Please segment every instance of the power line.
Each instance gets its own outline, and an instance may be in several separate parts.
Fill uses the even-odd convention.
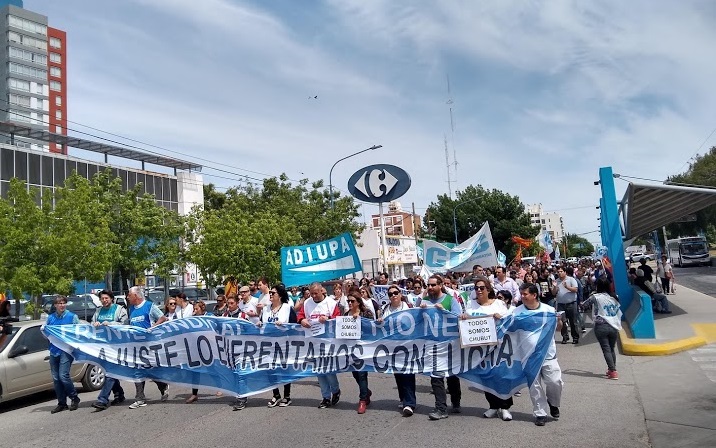
[[[693,155],[683,164],[679,170],[680,171],[695,157],[706,143],[716,132],[716,126],[701,144]]]

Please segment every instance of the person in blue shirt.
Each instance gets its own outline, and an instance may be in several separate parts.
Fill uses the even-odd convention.
[[[114,303],[114,297],[112,292],[107,290],[102,290],[99,295],[102,306],[96,310],[92,320],[94,327],[118,325],[126,325],[128,322],[128,316],[124,307]],[[109,397],[112,391],[115,397],[111,403],[113,405],[120,404],[125,401],[125,396],[124,391],[118,379],[107,377],[96,402],[91,405],[100,411],[106,409],[110,406]]]
[[[50,354],[49,361],[54,388],[58,401],[58,405],[50,412],[53,414],[69,409],[71,411],[77,410],[80,402],[76,389],[70,377],[70,368],[74,359],[71,354],[63,351],[50,342],[49,347]],[[45,325],[74,325],[79,324],[79,319],[77,315],[71,312],[66,310],[67,302],[67,298],[58,294],[54,302],[56,312],[49,315]],[[72,402],[68,408],[67,401],[68,396]]]
[[[147,329],[160,324],[167,320],[167,319],[159,308],[150,301],[146,300],[141,289],[135,286],[130,289],[127,295],[127,299],[130,305],[129,314],[129,325]],[[129,406],[130,409],[136,409],[147,405],[146,398],[144,393],[145,381],[135,383],[136,392],[135,399],[136,401]],[[160,381],[155,381],[161,394],[161,401],[165,401],[169,398],[168,391],[168,385]]]

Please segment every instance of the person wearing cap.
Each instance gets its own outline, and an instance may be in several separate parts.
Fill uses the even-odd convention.
[[[665,294],[657,293],[653,284],[646,278],[643,269],[636,269],[636,279],[633,283],[637,286],[651,297],[654,309],[654,312],[664,314],[671,314],[672,312],[669,308],[669,303]]]

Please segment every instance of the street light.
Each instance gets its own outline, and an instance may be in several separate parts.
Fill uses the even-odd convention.
[[[329,175],[329,183],[330,205],[332,210],[334,207],[334,201],[332,191],[333,193],[332,186],[332,172],[336,165],[340,162],[349,158],[371,150],[382,148],[382,145],[375,145],[368,148],[349,155],[338,160],[334,163],[330,170]]]
[[[470,199],[459,203],[454,207],[453,212],[453,221],[454,229],[455,243],[457,246],[458,242],[458,233],[457,228],[456,211],[459,206],[464,204],[467,203],[476,201],[479,198],[473,198],[475,199]]]

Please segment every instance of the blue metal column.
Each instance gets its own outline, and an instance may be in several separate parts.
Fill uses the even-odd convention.
[[[633,296],[633,292],[628,280],[623,254],[623,244],[621,228],[614,183],[613,171],[611,167],[602,167],[599,171],[599,175],[602,198],[600,202],[602,239],[608,250],[608,254],[613,266],[613,276],[616,291],[619,297],[624,313],[631,303]]]

